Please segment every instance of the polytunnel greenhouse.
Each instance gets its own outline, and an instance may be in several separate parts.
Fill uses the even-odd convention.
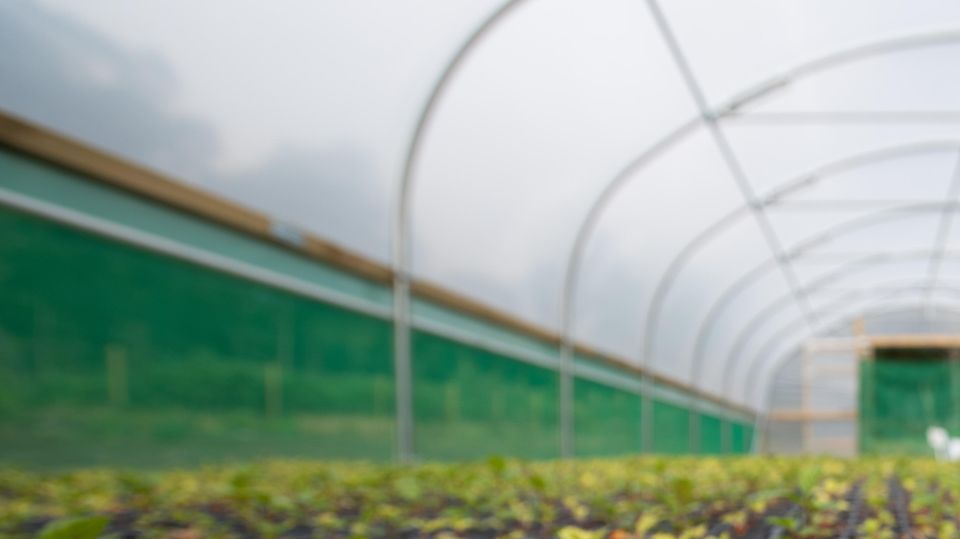
[[[694,503],[685,472],[711,478],[717,462],[730,462],[748,493],[778,476],[843,504],[820,536],[797,532],[802,524],[818,527],[811,508],[781,493],[726,521],[704,509],[684,524],[662,527],[664,512],[605,530],[618,539],[699,529],[701,534],[677,537],[958,537],[956,516],[924,529],[923,516],[940,512],[903,508],[928,486],[938,493],[960,487],[932,480],[950,469],[917,462],[960,459],[960,4],[936,1],[475,0],[471,1],[267,3],[28,0],[0,5],[0,505],[26,484],[21,474],[108,466],[110,469],[166,469],[276,459],[371,462],[371,466],[437,465],[474,479],[472,467],[485,458],[501,480],[529,460],[538,497],[568,484],[565,463],[640,455],[679,498]],[[344,524],[344,514],[324,512],[295,537],[421,537],[380,521],[359,531]],[[29,535],[67,511],[0,509],[0,529]],[[599,531],[566,500],[557,521]],[[595,468],[603,489],[625,472],[609,462]],[[790,460],[786,455],[869,456],[880,460]],[[744,454],[783,455],[757,473]],[[439,523],[433,532],[487,529]],[[899,483],[890,462],[917,476]],[[398,496],[411,501],[423,493],[399,485]],[[552,536],[560,524],[515,537]],[[111,519],[106,531],[121,534],[127,525]]]

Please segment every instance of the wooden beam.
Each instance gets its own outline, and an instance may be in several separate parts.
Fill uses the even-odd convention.
[[[960,348],[960,335],[954,334],[906,334],[902,335],[879,335],[867,337],[872,349],[893,348]]]
[[[371,281],[389,285],[393,279],[393,270],[387,266],[308,232],[295,230],[278,233],[277,223],[266,215],[186,184],[76,140],[31,123],[0,110],[0,146],[41,161],[79,174],[89,181],[100,183],[273,244],[314,260],[337,267]],[[557,333],[427,281],[415,280],[411,286],[412,293],[420,298],[552,345],[559,345],[560,337]],[[751,417],[756,413],[748,408],[696,389],[680,381],[652,372],[649,376],[657,382]],[[642,374],[642,370],[630,362],[582,345],[576,345],[576,352],[628,373]]]
[[[295,251],[377,282],[389,282],[391,273],[389,269],[333,243],[305,233],[295,239],[276,234],[275,223],[266,215],[227,201],[203,190],[178,182],[156,172],[83,144],[66,136],[60,135],[4,113],[0,113],[0,144],[18,152],[79,174],[89,180],[105,184],[185,213],[199,217]]]
[[[856,410],[843,410],[839,411],[821,410],[786,409],[772,411],[769,416],[770,421],[793,422],[802,422],[807,423],[817,421],[854,421],[858,418],[858,414]]]

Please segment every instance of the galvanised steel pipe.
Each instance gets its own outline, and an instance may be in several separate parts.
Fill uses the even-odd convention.
[[[393,292],[394,322],[394,361],[396,392],[396,450],[398,459],[402,462],[410,462],[415,455],[412,395],[411,351],[410,333],[411,229],[411,213],[412,193],[416,166],[421,152],[426,131],[438,103],[446,92],[451,81],[471,52],[511,13],[526,0],[508,0],[484,20],[462,43],[440,73],[420,111],[407,150],[394,205],[394,219],[391,230],[394,278]]]
[[[768,321],[773,314],[789,303],[789,296],[783,295],[768,304],[751,317],[734,339],[732,346],[724,361],[724,375],[721,392],[729,398],[732,396],[732,382],[740,355],[749,338],[755,335],[758,328]],[[919,260],[929,258],[933,250],[922,250],[918,251],[895,252],[866,255],[852,260],[819,276],[805,289],[810,295],[825,286],[856,271],[886,263],[915,259]],[[949,257],[955,257],[960,256],[960,251],[945,253]]]
[[[561,364],[566,366],[567,373],[572,369],[573,353],[573,331],[576,307],[574,303],[579,285],[579,274],[586,248],[603,214],[624,185],[651,161],[693,131],[701,118],[695,117],[683,123],[624,166],[619,173],[606,183],[600,195],[591,204],[585,218],[578,227],[567,263],[561,300]],[[758,100],[789,83],[792,79],[808,75],[829,67],[883,53],[902,49],[934,45],[939,43],[960,41],[960,31],[952,31],[919,35],[860,46],[826,55],[798,65],[782,74],[770,77],[738,94],[715,109],[711,116],[721,119],[734,114],[752,101]],[[689,257],[681,253],[665,274],[665,278],[671,278]],[[731,224],[747,212],[747,207],[742,207],[725,216],[720,222]],[[708,244],[713,233],[708,231],[696,240],[696,244]],[[670,284],[660,283],[654,296],[663,295]],[[653,333],[648,325],[643,338],[644,343],[649,342]],[[651,355],[646,348],[641,358],[641,363]],[[649,445],[649,436],[645,436],[644,447]],[[780,195],[774,193],[773,199]]]
[[[526,0],[508,0],[484,20],[459,47],[442,71],[420,111],[407,150],[395,201],[394,218],[391,231],[394,276],[394,358],[397,389],[397,453],[401,461],[409,461],[413,456],[413,446],[409,332],[411,205],[416,164],[422,149],[425,132],[438,104],[454,76],[472,50],[501,22]],[[828,54],[797,65],[779,74],[767,78],[739,93],[715,110],[712,115],[718,118],[733,114],[750,102],[760,99],[796,79],[822,70],[868,57],[895,51],[960,41],[960,31],[943,31],[916,35],[880,41]],[[583,248],[577,256],[570,256],[577,261],[569,264],[565,281],[573,281],[573,286],[565,286],[562,319],[568,321],[563,337],[570,360],[561,362],[562,378],[567,379],[561,398],[568,403],[562,406],[569,410],[572,390],[569,380],[572,368],[571,333],[574,308],[569,298],[575,295],[576,269],[570,272],[570,266],[579,266]],[[561,428],[565,455],[571,453],[573,431],[568,412],[562,422],[569,425]],[[597,215],[587,219],[597,221],[602,210],[597,210]],[[588,232],[581,243],[587,244]]]
[[[936,243],[937,255],[931,258],[928,268],[928,281],[931,288],[935,285],[938,280],[943,253],[946,249],[950,238],[954,216],[954,212],[944,210],[941,214],[937,232]],[[949,184],[948,190],[946,194],[946,200],[953,202],[960,200],[960,152],[958,152],[957,161],[954,167],[953,176]],[[926,294],[929,299],[930,293],[929,288]]]
[[[794,320],[771,335],[752,357],[749,363],[751,367],[748,373],[747,388],[756,388],[758,374],[765,368],[763,364],[757,365],[757,362],[766,357],[771,357],[774,348],[793,332],[797,330],[798,322]],[[830,304],[828,308],[818,309],[819,313],[839,312],[835,307],[851,302],[851,298],[872,293],[869,289],[851,291]],[[906,286],[899,290],[894,290],[882,295],[877,299],[881,302],[892,296],[909,292],[925,290],[926,283],[914,277],[912,286]],[[948,292],[960,295],[960,287],[953,285],[939,285],[934,289],[937,291]],[[853,310],[862,309],[872,304],[869,298],[855,306]],[[921,304],[925,301],[921,298]]]
[[[759,437],[769,429],[769,415],[771,411],[774,380],[787,362],[795,356],[797,346],[792,347],[779,356],[772,364],[773,371],[764,385],[765,389],[764,400],[758,404],[752,446],[756,449],[759,444]],[[922,311],[925,307],[915,301],[904,307],[896,307],[867,311],[862,309],[851,314],[842,315],[841,319],[830,324],[822,330],[828,332],[851,322],[861,316],[880,316],[893,313]],[[960,317],[960,306],[944,303],[940,303],[935,306],[939,312],[951,313]]]
[[[960,147],[960,141],[945,141],[935,140],[898,145],[872,150],[825,163],[817,166],[773,188],[764,201],[765,205],[778,204],[801,188],[806,188],[828,180],[838,174],[855,168],[895,159],[922,154],[955,151]],[[693,387],[702,389],[702,364],[706,343],[713,325],[719,318],[723,311],[740,293],[751,285],[753,281],[767,271],[770,260],[752,270],[728,289],[708,308],[706,316],[701,322],[694,341],[694,346],[690,361],[690,380]]]
[[[878,224],[888,222],[892,219],[907,217],[918,211],[940,210],[947,207],[952,211],[958,210],[958,204],[944,202],[942,203],[929,203],[909,204],[887,208],[867,214],[839,223],[812,237],[797,243],[794,248],[790,250],[792,258],[800,258],[811,249],[849,233]],[[738,346],[736,344],[734,348],[728,355],[723,364],[725,373],[735,368],[731,366],[739,352]],[[738,342],[748,337],[742,332]],[[768,261],[761,264],[769,264]]]

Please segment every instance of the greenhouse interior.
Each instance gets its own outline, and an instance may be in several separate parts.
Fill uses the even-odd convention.
[[[472,0],[234,2],[29,0],[0,7],[0,536],[56,539],[245,537],[662,539],[791,537],[960,538],[960,151],[960,3],[942,1]]]

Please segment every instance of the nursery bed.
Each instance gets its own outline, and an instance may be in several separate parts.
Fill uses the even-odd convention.
[[[758,539],[787,537],[946,538],[959,536],[956,517],[960,511],[960,467],[923,459],[873,459],[851,460],[743,457],[693,458],[645,457],[589,461],[525,462],[495,458],[467,464],[431,464],[406,467],[363,464],[280,461],[154,472],[86,470],[63,473],[31,473],[10,469],[0,472],[0,536],[86,539],[150,537],[180,539],[230,537],[429,538],[526,538],[559,537],[563,539],[701,538]]]

